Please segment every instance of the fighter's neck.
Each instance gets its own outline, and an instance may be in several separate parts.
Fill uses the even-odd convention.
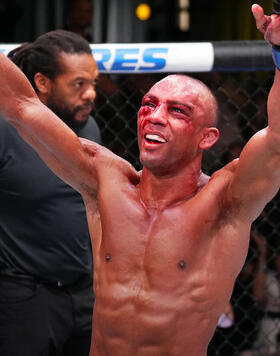
[[[197,168],[189,169],[173,176],[156,176],[146,169],[143,169],[140,183],[140,196],[143,203],[148,209],[156,209],[161,211],[170,206],[175,205],[194,196],[207,182],[208,180],[206,175],[202,173],[200,167],[195,167]]]

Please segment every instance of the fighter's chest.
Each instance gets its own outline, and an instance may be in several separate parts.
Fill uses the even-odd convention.
[[[113,264],[129,266],[131,270],[145,267],[149,268],[159,266],[174,267],[175,270],[185,270],[199,248],[205,245],[207,235],[211,229],[212,223],[211,219],[203,217],[203,212],[198,210],[200,208],[189,204],[183,204],[160,211],[156,209],[146,209],[140,204],[135,204],[122,202],[116,210],[112,207],[102,218],[102,228],[103,234],[101,248],[101,258],[108,264]]]

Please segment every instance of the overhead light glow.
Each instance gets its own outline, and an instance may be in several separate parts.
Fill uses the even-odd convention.
[[[136,14],[137,18],[141,20],[141,21],[145,21],[149,19],[151,15],[151,8],[148,4],[144,3],[142,3],[138,5],[136,9]]]

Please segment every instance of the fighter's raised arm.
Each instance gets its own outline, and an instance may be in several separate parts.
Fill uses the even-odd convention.
[[[86,188],[88,183],[93,190],[96,186],[95,178],[94,159],[95,154],[99,149],[104,150],[106,149],[95,143],[86,143],[82,139],[80,140],[72,130],[40,101],[32,87],[27,79],[18,67],[2,54],[0,54],[0,68],[1,72],[0,81],[1,90],[0,99],[0,115],[17,129],[20,135],[32,146],[55,173],[79,191]]]
[[[269,94],[267,106],[268,118],[268,126],[254,135],[245,146],[235,167],[234,178],[229,190],[229,195],[234,202],[239,202],[240,212],[244,218],[249,218],[250,221],[254,220],[264,207],[268,201],[272,199],[279,189],[280,175],[280,112],[279,107],[280,85],[280,72],[276,68],[274,82]],[[262,8],[258,5],[254,4],[252,10],[256,23],[257,28],[264,34],[264,38],[272,45],[280,45],[280,16],[273,14],[270,16],[266,16]]]

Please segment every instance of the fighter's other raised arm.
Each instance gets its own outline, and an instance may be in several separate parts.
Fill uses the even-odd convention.
[[[80,140],[71,129],[40,101],[32,87],[27,79],[17,66],[12,63],[7,57],[0,53],[0,85],[1,89],[0,94],[0,115],[18,130],[19,134],[32,146],[51,169],[61,178],[66,181],[76,189],[82,193],[84,189],[96,189],[97,185],[94,161],[94,157],[98,150],[103,148],[97,144],[93,143],[89,145]]]
[[[233,200],[233,202],[239,202],[240,211],[243,217],[251,221],[255,219],[263,209],[266,204],[272,199],[279,189],[280,183],[280,110],[279,106],[280,88],[280,72],[276,68],[274,82],[270,91],[267,104],[268,120],[268,126],[254,135],[245,146],[241,154],[233,176],[233,180],[229,190],[229,195]],[[280,16],[273,14],[269,16],[265,15],[263,10],[258,4],[253,4],[252,10],[256,23],[257,28],[264,34],[264,38],[272,45],[280,45]]]

